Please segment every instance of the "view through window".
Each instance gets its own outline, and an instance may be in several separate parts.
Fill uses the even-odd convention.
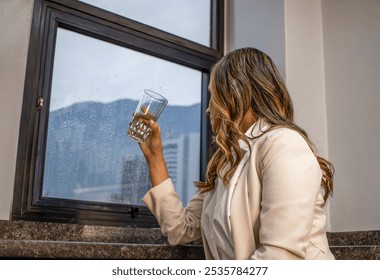
[[[193,181],[199,180],[200,162],[200,112],[202,72],[190,68],[71,31],[59,28],[57,34],[50,105],[43,186],[43,196],[79,200],[138,205],[142,204],[141,199],[150,187],[150,180],[145,160],[136,142],[126,135],[128,125],[138,101],[145,88],[159,92],[170,101],[158,121],[161,127],[164,151],[170,175],[181,198],[186,203],[196,191]]]

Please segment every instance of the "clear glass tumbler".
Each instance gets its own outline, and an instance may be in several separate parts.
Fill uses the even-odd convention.
[[[128,134],[130,137],[140,143],[144,142],[149,135],[151,130],[146,124],[147,121],[151,120],[157,121],[162,112],[165,108],[168,102],[166,98],[159,94],[151,90],[145,89],[143,94],[133,115],[133,117],[129,125]]]

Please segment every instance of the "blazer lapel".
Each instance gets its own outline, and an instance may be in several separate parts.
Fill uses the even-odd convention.
[[[228,203],[229,225],[231,232],[235,253],[235,259],[249,259],[252,254],[256,250],[255,239],[249,211],[249,200],[247,190],[248,186],[247,177],[247,164],[251,156],[250,149],[246,142],[240,140],[239,143],[240,147],[246,151],[243,157],[230,181],[228,197]],[[259,120],[249,128],[245,134],[248,137],[250,146],[252,146],[256,140],[251,138],[259,136],[268,129],[269,126],[261,120]]]

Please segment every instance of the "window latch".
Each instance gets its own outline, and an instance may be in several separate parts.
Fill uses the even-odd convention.
[[[131,216],[131,218],[136,218],[138,214],[139,210],[139,208],[137,207],[132,207],[134,206],[130,207],[129,208],[128,214],[132,215]]]
[[[38,110],[39,108],[39,110],[43,107],[44,103],[44,101],[42,97],[38,97],[37,99],[36,106]]]

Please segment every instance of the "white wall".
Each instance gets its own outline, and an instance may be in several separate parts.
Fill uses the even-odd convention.
[[[10,210],[13,192],[19,128],[23,94],[26,63],[29,41],[32,11],[34,1],[30,0],[1,0],[0,7],[0,93],[0,129],[1,133],[0,142],[0,209],[0,219],[5,220],[9,219]]]
[[[374,230],[380,230],[380,150],[379,146],[380,132],[380,0],[322,0],[323,27],[324,35],[325,63],[328,126],[329,154],[336,167],[336,185],[334,198],[331,204],[331,231]]]
[[[295,109],[295,119],[296,123],[305,129],[316,146],[319,153],[323,156],[328,157],[326,107],[323,54],[322,33],[322,21],[320,1],[285,0],[286,46],[286,80],[288,89],[292,97]]]
[[[235,49],[245,47],[253,47],[263,51],[271,57],[275,63],[284,79],[285,79],[285,37],[284,14],[284,0],[226,0],[226,25],[225,52]]]

